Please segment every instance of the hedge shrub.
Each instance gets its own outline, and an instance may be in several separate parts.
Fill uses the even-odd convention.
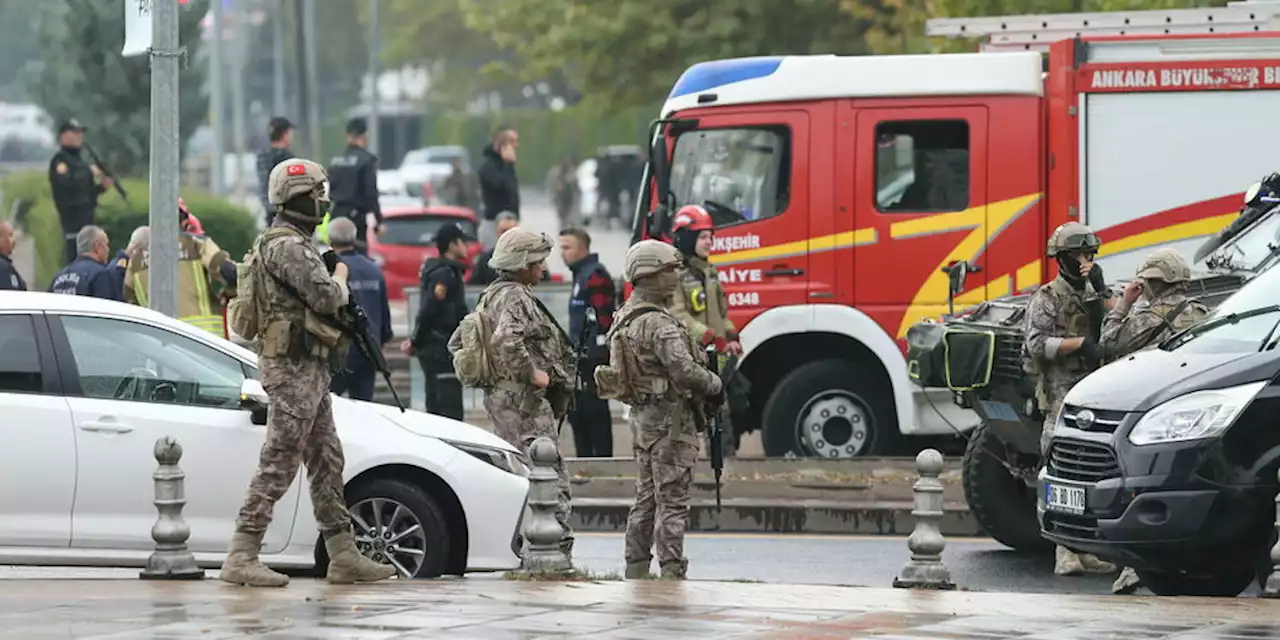
[[[1,212],[11,212],[16,198],[26,201],[20,224],[35,239],[37,266],[32,288],[46,289],[54,274],[63,266],[63,244],[61,227],[54,207],[47,177],[43,171],[7,175],[0,179],[0,187],[4,197]],[[180,194],[200,221],[206,233],[235,259],[240,259],[251,245],[258,232],[256,221],[248,211],[200,190],[182,187]],[[96,224],[104,229],[108,235],[113,252],[125,248],[134,229],[148,223],[147,204],[149,192],[147,181],[126,178],[122,183],[128,194],[132,208],[112,189],[99,198]],[[171,210],[177,215],[176,202]]]

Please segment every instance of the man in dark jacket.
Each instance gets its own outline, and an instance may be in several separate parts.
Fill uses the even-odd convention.
[[[598,255],[590,251],[591,238],[584,229],[570,228],[560,232],[560,247],[562,258],[573,272],[573,285],[569,308],[569,334],[578,355],[577,369],[579,376],[575,407],[568,417],[573,428],[576,456],[581,457],[613,457],[612,419],[608,402],[599,397],[593,374],[596,366],[609,364],[609,354],[605,337],[612,324],[615,310],[616,288],[613,280],[606,268],[599,262]],[[595,315],[595,323],[589,322],[589,311]]]
[[[21,275],[12,263],[11,256],[14,246],[14,230],[12,224],[7,220],[0,219],[0,290],[27,291],[27,286]]]
[[[329,236],[331,247],[348,269],[347,285],[351,296],[368,317],[370,327],[379,346],[387,344],[393,338],[387,288],[383,274],[377,264],[355,250],[356,228],[351,219],[339,218],[330,223]],[[331,392],[340,395],[347,393],[354,400],[372,401],[376,374],[375,365],[356,348],[350,348],[345,370],[334,377],[331,382]]]
[[[510,211],[519,221],[520,209],[519,186],[515,168],[516,152],[519,143],[518,134],[513,128],[502,126],[494,134],[491,144],[482,151],[482,157],[478,170],[482,200],[482,211],[479,235],[480,242],[487,249],[492,249],[497,241],[496,218],[501,212]]]
[[[113,300],[123,301],[122,282],[117,272],[106,265],[110,255],[108,235],[102,229],[94,225],[82,227],[76,236],[77,258],[56,274],[48,290],[49,292],[74,295],[81,295]]]
[[[258,153],[256,160],[256,165],[259,183],[259,196],[263,206],[266,223],[269,227],[275,214],[275,207],[269,203],[267,193],[268,179],[271,171],[277,164],[295,156],[290,148],[294,127],[287,118],[278,116],[271,119],[269,125],[269,146]]]
[[[366,149],[368,139],[366,121],[362,118],[353,118],[347,124],[348,145],[343,153],[333,158],[328,168],[332,211],[332,219],[349,218],[354,222],[357,232],[356,249],[367,257],[367,215],[371,213],[375,216],[376,224],[380,228],[383,220],[379,199],[377,180],[378,158]]]
[[[462,275],[466,269],[467,248],[465,234],[455,225],[449,222],[439,229],[434,238],[439,256],[425,260],[420,273],[420,305],[416,318],[413,336],[401,344],[401,351],[409,355],[416,355],[424,375],[427,412],[463,421],[462,387],[454,372],[451,355],[445,346],[463,318],[468,312]]]
[[[78,254],[76,236],[83,226],[95,224],[98,196],[112,186],[113,180],[104,174],[101,169],[85,160],[81,154],[85,128],[74,118],[60,124],[58,134],[60,148],[51,159],[48,172],[53,199],[58,212],[65,242],[64,260],[73,262]]]

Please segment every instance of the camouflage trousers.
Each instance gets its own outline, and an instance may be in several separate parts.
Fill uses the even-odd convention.
[[[237,531],[264,533],[271,521],[274,505],[287,491],[297,474],[299,465],[305,464],[315,519],[324,532],[350,529],[350,516],[345,504],[343,479],[344,455],[335,427],[329,390],[329,372],[323,363],[280,361],[274,358],[262,358],[260,371],[264,388],[270,398],[266,438],[260,452],[259,465],[250,482],[245,501],[236,522]]]
[[[537,438],[547,436],[557,443],[557,457],[554,467],[558,475],[557,484],[559,496],[556,518],[563,531],[559,547],[567,556],[572,557],[574,534],[569,522],[571,511],[570,485],[566,465],[558,447],[557,423],[550,405],[545,399],[530,391],[518,394],[504,389],[493,389],[485,391],[484,406],[492,422],[495,434],[516,448],[528,454],[532,444]]]
[[[1046,412],[1040,436],[1040,452],[1042,461],[1047,464],[1049,457],[1052,439],[1056,424],[1063,404],[1059,401],[1052,403]]]
[[[698,450],[695,444],[661,437],[645,448],[638,445],[633,449],[637,465],[636,494],[635,501],[628,515],[625,537],[625,560],[628,565],[635,563],[647,564],[652,556],[651,549],[655,548],[660,567],[684,576],[688,562],[683,553],[684,539],[689,520],[689,494]]]

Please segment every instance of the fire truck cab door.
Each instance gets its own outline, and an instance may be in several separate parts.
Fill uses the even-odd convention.
[[[859,235],[876,240],[857,247],[853,259],[854,303],[886,328],[900,327],[895,338],[903,338],[907,327],[924,318],[936,318],[948,310],[949,278],[941,269],[962,259],[984,271],[970,274],[956,303],[957,308],[985,300],[986,247],[991,228],[987,216],[987,108],[971,101],[959,104],[952,98],[911,100],[915,106],[879,107],[887,101],[856,101],[855,162],[852,168],[854,225]]]
[[[717,268],[730,320],[739,328],[766,309],[806,303],[809,278],[808,232],[809,196],[808,187],[809,115],[801,110],[728,110],[697,114],[699,128],[679,134],[673,147],[670,185],[678,206],[700,203],[709,211],[715,225],[711,262]],[[697,307],[717,301],[690,301],[696,311]]]

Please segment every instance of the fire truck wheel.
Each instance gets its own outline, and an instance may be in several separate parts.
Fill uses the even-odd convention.
[[[1035,493],[1024,481],[1012,474],[1004,464],[1007,448],[983,423],[973,431],[962,461],[962,484],[968,508],[983,531],[1002,544],[1019,551],[1037,553],[1052,550],[1053,545],[1042,537],[1036,515]]]
[[[823,360],[804,365],[784,377],[771,393],[762,413],[762,423],[765,427],[764,444],[767,456],[784,456],[789,454],[805,457],[842,458],[890,454],[902,439],[896,428],[891,388],[882,375],[856,363],[840,360]]]

